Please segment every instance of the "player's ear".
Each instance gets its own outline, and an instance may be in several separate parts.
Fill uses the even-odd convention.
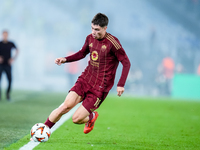
[[[107,26],[103,27],[104,29],[105,31],[107,28]]]

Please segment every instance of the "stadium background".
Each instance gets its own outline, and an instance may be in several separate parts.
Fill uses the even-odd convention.
[[[69,75],[67,71],[71,65],[68,64],[60,66],[54,65],[54,59],[79,50],[84,43],[85,37],[91,33],[91,20],[96,13],[101,12],[107,14],[110,20],[108,28],[108,32],[118,37],[129,57],[132,64],[125,89],[125,93],[120,98],[116,96],[116,83],[107,99],[98,110],[100,115],[93,132],[86,136],[82,133],[83,126],[77,126],[73,124],[71,120],[67,121],[51,136],[51,140],[44,144],[40,144],[36,149],[74,149],[93,149],[131,149],[199,149],[200,103],[200,77],[197,73],[197,69],[200,62],[200,0],[183,0],[179,1],[167,0],[68,0],[25,0],[0,0],[0,32],[5,29],[9,31],[9,38],[16,44],[20,51],[19,56],[13,66],[13,88],[11,98],[11,102],[6,102],[5,96],[0,103],[0,149],[9,150],[18,149],[29,142],[30,136],[30,128],[37,122],[44,122],[51,111],[62,103],[69,89],[77,77],[83,70],[87,64],[88,58],[82,60],[76,64],[79,68],[75,75]],[[172,92],[169,94],[166,86],[167,82],[160,70],[160,69],[164,57],[171,57],[175,62],[174,76],[172,79]],[[120,64],[117,73],[116,82],[118,81],[122,67]],[[5,74],[1,83],[5,89],[7,85]]]
[[[56,0],[51,1],[45,0],[41,1],[37,0],[33,1],[11,0],[0,0],[0,31],[7,29],[10,34],[10,39],[15,42],[20,51],[19,57],[13,67],[13,89],[22,89],[56,91],[67,91],[71,86],[69,83],[70,80],[67,74],[65,67],[57,67],[54,63],[54,59],[58,57],[64,56],[71,51],[76,52],[81,48],[87,35],[91,33],[91,20],[96,13],[101,12],[107,14],[110,20],[107,31],[119,38],[130,59],[132,64],[126,87],[126,92],[135,95],[160,96],[168,96],[165,91],[166,89],[161,86],[165,84],[158,69],[161,64],[164,57],[169,56],[174,60],[176,70],[175,73],[197,75],[197,68],[200,63],[200,2],[197,0],[184,0],[175,2],[172,0],[153,0],[149,1],[145,0],[126,0],[126,2],[119,0],[116,1],[112,0],[109,1],[105,0],[97,1],[89,0],[85,1],[79,0]],[[81,73],[87,64],[88,58],[79,63],[79,70],[75,76]],[[116,80],[118,81],[121,69],[120,65]],[[5,88],[6,82],[4,78],[2,83]],[[113,88],[112,92],[115,92],[116,88]]]

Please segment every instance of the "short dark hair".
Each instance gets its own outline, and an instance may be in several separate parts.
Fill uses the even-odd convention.
[[[95,25],[100,25],[98,26],[103,27],[107,26],[109,21],[107,16],[105,14],[99,13],[95,15],[91,22]]]

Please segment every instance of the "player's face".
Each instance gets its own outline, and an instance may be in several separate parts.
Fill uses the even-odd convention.
[[[93,22],[91,26],[92,30],[92,34],[93,38],[97,39],[101,39],[105,36],[106,32],[107,26],[103,27],[98,26],[100,25],[94,25]]]
[[[8,33],[7,32],[3,32],[3,40],[6,41],[7,41],[8,37]]]

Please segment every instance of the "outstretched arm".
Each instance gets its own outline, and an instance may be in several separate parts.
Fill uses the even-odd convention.
[[[77,61],[85,57],[89,52],[89,48],[87,40],[88,37],[87,37],[83,46],[81,50],[80,50],[76,53],[72,55],[65,57],[61,57],[56,59],[55,62],[57,65],[61,65],[63,63]]]

